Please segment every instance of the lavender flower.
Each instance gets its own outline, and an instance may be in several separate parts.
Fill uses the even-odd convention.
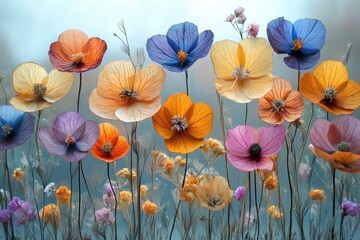
[[[358,204],[349,200],[345,198],[344,198],[341,207],[342,205],[342,211],[344,215],[346,215],[355,216],[359,214],[359,211]]]
[[[247,189],[243,186],[239,186],[235,191],[235,195],[239,201],[243,199],[245,195],[245,190]]]
[[[22,204],[23,204],[23,202],[20,198],[16,197],[12,197],[14,198],[9,202],[8,207],[12,213],[13,213],[20,209]]]
[[[245,10],[245,8],[241,7],[239,7],[235,9],[234,12],[236,17],[242,16]]]
[[[249,24],[247,29],[248,33],[248,36],[255,37],[257,37],[259,31],[260,25],[256,23],[253,23]]]
[[[8,207],[9,207],[11,213],[13,213],[16,218],[15,222],[13,223],[17,226],[19,226],[35,219],[36,219],[36,215],[37,216],[35,212],[32,208],[31,204],[28,202],[24,201],[17,197],[13,197],[13,198],[9,203]]]
[[[56,190],[56,186],[55,183],[52,182],[50,183],[45,187],[44,192],[45,194],[46,192],[48,197],[52,195],[52,192],[53,194]]]
[[[105,208],[105,207],[101,209],[96,211],[95,214],[96,222],[100,224],[108,225],[113,223],[114,221],[114,215],[109,208]]]
[[[7,209],[3,209],[1,210],[0,211],[0,223],[6,224],[11,218],[10,211]]]

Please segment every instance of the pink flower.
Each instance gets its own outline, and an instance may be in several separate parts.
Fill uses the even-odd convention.
[[[270,157],[280,151],[283,145],[285,137],[285,127],[281,126],[261,127],[257,129],[251,126],[237,126],[237,128],[229,129],[226,144],[226,148],[228,152],[228,159],[233,166],[243,171],[251,171],[256,169],[272,171],[274,164]]]
[[[252,24],[249,24],[247,29],[248,33],[248,36],[255,37],[258,35],[260,25],[255,23],[250,23]]]
[[[234,12],[236,17],[238,17],[242,15],[243,15],[243,14],[245,10],[245,8],[241,7],[239,7],[235,9]]]
[[[336,118],[331,123],[324,119],[320,119],[316,120],[310,132],[310,137],[311,143],[309,147],[312,152],[318,157],[330,162],[334,168],[347,172],[360,172],[360,120],[351,116],[341,116]]]
[[[235,15],[231,14],[230,15],[226,17],[225,21],[227,22],[231,22],[235,19]]]

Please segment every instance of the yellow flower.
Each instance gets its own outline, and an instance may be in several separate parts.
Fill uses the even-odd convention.
[[[148,190],[148,187],[145,185],[141,185],[140,188],[140,195],[143,199],[146,195]]]
[[[19,181],[21,181],[24,176],[24,173],[21,168],[16,168],[13,173],[13,178]]]
[[[63,203],[68,203],[70,201],[71,195],[71,191],[66,187],[68,186],[60,186],[56,192],[56,195],[55,193],[58,203],[65,204]]]
[[[43,209],[41,209],[39,213],[39,217],[43,220],[45,224],[51,223],[54,227],[57,226],[60,220],[60,210],[58,206],[54,204],[50,204],[48,205],[43,207]]]
[[[281,218],[283,214],[282,214],[277,206],[273,205],[268,208],[268,213],[270,217],[274,218],[279,219]]]
[[[273,173],[264,180],[264,185],[267,190],[273,190],[277,188],[278,186],[278,180],[274,173]]]
[[[315,189],[311,190],[309,195],[311,200],[320,202],[324,200],[325,200],[326,196],[324,190],[320,189]]]
[[[185,167],[186,165],[186,160],[181,157],[182,156],[179,156],[175,157],[175,159],[176,163],[177,162],[180,167]]]
[[[148,215],[153,215],[157,212],[158,208],[157,204],[154,203],[148,200],[147,200],[143,203],[142,208],[142,210]]]
[[[117,174],[119,178],[124,177],[126,177],[130,182],[130,172],[128,168],[124,168],[117,173]],[[136,178],[136,172],[134,171],[132,171],[132,181],[134,182]]]
[[[172,175],[172,170],[173,170],[175,165],[174,160],[173,158],[170,158],[166,160],[163,167],[163,173],[168,175]]]

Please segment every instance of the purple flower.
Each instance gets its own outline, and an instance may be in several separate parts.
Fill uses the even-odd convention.
[[[229,129],[226,144],[226,148],[228,152],[228,159],[233,166],[243,171],[251,171],[256,169],[272,171],[274,164],[270,157],[280,151],[283,145],[285,137],[285,127],[281,126],[261,127],[257,129],[251,126],[238,126],[235,128]]]
[[[171,26],[166,35],[156,35],[147,40],[147,44],[146,45],[149,56],[152,60],[160,64],[169,71],[177,72],[181,72],[185,71],[200,58],[205,57],[208,53],[212,44],[214,35],[210,29],[198,34],[197,26],[192,23],[186,22]]]
[[[0,108],[0,151],[3,151],[14,148],[25,143],[32,133],[34,128],[35,120],[34,116],[30,113],[26,113],[16,110],[13,106],[9,105],[2,105]]]
[[[20,198],[16,197],[12,197],[14,198],[9,202],[8,207],[12,213],[16,211],[21,208],[21,204],[22,205],[24,201],[23,202]]]
[[[61,156],[63,157],[65,161],[72,162],[76,162],[85,158],[89,150],[90,150],[97,140],[99,135],[99,128],[95,121],[86,121],[82,115],[76,112],[65,112],[57,116],[54,121],[52,127],[43,128],[39,130],[38,138],[48,152],[54,155]]]
[[[342,210],[344,215],[346,215],[355,216],[359,214],[359,211],[358,204],[351,201],[345,198],[344,198],[341,207],[342,205]]]
[[[267,30],[267,34],[270,44],[276,53],[281,54],[288,54],[288,57],[284,57],[284,61],[289,68],[300,70],[305,70],[310,68],[316,64],[320,57],[320,49],[325,45],[325,36],[326,32],[325,27],[320,20],[312,19],[299,19],[293,24],[289,21],[284,19],[283,17],[280,17],[268,23]]]
[[[35,212],[32,208],[31,204],[28,202],[23,201],[17,197],[12,197],[14,198],[10,201],[8,206],[12,214],[13,212],[16,218],[15,222],[13,223],[17,226],[19,226],[26,223],[26,222],[34,220],[37,216]]]
[[[243,14],[245,10],[245,8],[241,7],[239,7],[235,9],[234,12],[236,17],[238,17],[242,15],[243,15]]]
[[[0,223],[6,224],[11,218],[10,211],[7,209],[1,209],[0,212]]]
[[[101,209],[96,211],[95,214],[96,222],[100,224],[108,225],[113,223],[115,218],[114,219],[114,215],[109,208],[105,208],[105,207]]]
[[[243,199],[245,195],[245,190],[247,189],[243,186],[239,186],[235,191],[235,195],[239,201]]]
[[[253,23],[249,24],[249,25],[247,29],[248,33],[248,36],[255,37],[257,37],[259,31],[260,25],[259,25],[256,23]]]

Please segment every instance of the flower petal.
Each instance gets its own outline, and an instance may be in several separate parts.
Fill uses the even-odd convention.
[[[66,144],[64,140],[63,141],[59,141],[54,135],[51,127],[46,127],[48,128],[43,128],[39,129],[38,138],[44,147],[49,153],[54,155],[61,156],[66,152]]]
[[[184,52],[188,53],[191,52],[196,46],[198,42],[198,31],[197,26],[192,23],[188,22],[186,22],[182,23],[176,24],[170,27],[166,35],[168,43],[176,54],[178,50],[186,51]]]
[[[237,158],[236,162],[237,161],[243,161],[248,160],[250,159],[250,155],[249,151],[251,144],[256,143],[256,129],[251,126],[238,126],[236,127],[228,130],[228,132],[225,144],[225,145],[229,155],[230,154]],[[233,161],[235,161],[235,158],[233,158]]]
[[[283,114],[284,119],[288,122],[292,122],[301,117],[302,114],[304,109],[304,101],[300,93],[296,91],[293,91],[286,97],[285,102],[285,106]]]
[[[301,70],[306,70],[312,67],[317,63],[320,58],[320,51],[315,52],[310,54],[302,54],[302,52],[296,52],[290,53],[290,55],[284,58],[284,61],[287,66],[292,69]]]
[[[345,88],[338,92],[334,100],[334,104],[342,108],[352,110],[356,110],[360,105],[360,86],[356,81],[350,80],[349,79],[348,83]]]
[[[172,138],[168,139],[165,139],[165,144],[168,150],[169,151],[173,153],[185,154],[188,153],[195,151],[196,149],[200,147],[203,142],[203,138],[199,139],[192,137],[192,136],[185,133],[175,133]]]
[[[293,26],[291,22],[287,20],[286,20],[282,17],[280,17],[276,19],[269,22],[267,26],[267,35],[271,46],[274,50],[276,53],[280,54],[285,53],[289,53],[293,47],[294,46],[292,37],[293,33]]]
[[[165,80],[166,75],[165,72],[160,66],[152,64],[149,64],[147,68],[140,71],[136,73],[135,78],[134,84],[134,88],[137,92],[136,99],[142,101],[147,101],[152,100],[157,97],[158,97],[162,89],[163,84]]]
[[[60,43],[61,42],[54,42],[50,45],[50,49],[48,53],[50,60],[50,61],[55,68],[61,71],[72,71],[74,68],[72,59],[70,59],[70,55],[68,55],[64,52]]]
[[[327,121],[324,119],[317,119],[314,123],[310,131],[310,138],[311,144],[315,146],[314,147],[324,151],[330,154],[331,154],[337,150],[333,146],[328,139],[328,134],[330,127],[331,123]]]
[[[71,89],[71,88],[73,81],[73,76],[71,73],[61,72],[55,69],[50,72],[48,76],[48,80],[46,86],[46,91],[44,96],[43,97],[46,101],[52,103],[57,101],[64,97]]]
[[[155,129],[157,133],[165,139],[170,139],[175,133],[175,131],[171,130],[172,126],[172,116],[167,107],[162,106],[158,112],[152,117],[153,124]]]
[[[316,76],[310,73],[305,73],[301,78],[299,84],[300,93],[307,99],[311,102],[316,104],[320,102],[320,101],[324,99],[324,96],[325,88],[322,83],[318,80]]]
[[[167,108],[172,116],[179,116],[183,117],[191,106],[193,105],[191,98],[184,93],[180,92],[181,93],[174,94],[168,97],[168,98],[163,105],[163,106]]]
[[[254,79],[250,79],[238,80],[239,84],[242,83],[242,91],[245,96],[250,99],[254,99],[262,97],[268,92],[271,90],[273,82],[273,77],[270,73],[269,75]]]
[[[53,103],[50,103],[41,98],[36,99],[31,101],[27,101],[26,99],[22,98],[19,96],[15,96],[10,100],[10,104],[14,106],[17,109],[21,111],[28,112],[35,112],[43,109],[51,105]]]
[[[179,68],[180,64],[178,60],[177,52],[174,51],[168,43],[167,41],[167,37],[163,35],[156,35],[147,40],[146,48],[149,55],[150,59],[162,65],[162,66],[170,71],[174,71],[176,72],[180,71]]]
[[[31,62],[27,62],[18,66],[14,71],[13,74],[13,83],[14,89],[17,95],[18,95],[22,98],[27,100],[30,101],[34,100],[36,97],[33,90],[35,84],[40,84],[47,75],[47,73],[45,69],[41,66],[35,63]]]
[[[83,51],[83,49],[89,39],[87,35],[83,32],[79,30],[75,29],[71,29],[64,32],[59,36],[58,41],[61,45],[61,47],[63,51],[67,56],[71,56],[71,54],[75,54]]]
[[[195,138],[202,138],[206,136],[210,133],[212,129],[212,125],[214,114],[212,108],[208,105],[204,103],[196,103],[189,108],[185,116],[188,122],[188,127],[185,131],[187,135],[188,134]]]
[[[55,119],[52,126],[52,131],[54,138],[55,138],[60,142],[64,142],[67,136],[73,136],[74,132],[79,128],[80,128],[85,121],[84,117],[79,113],[75,112],[66,112],[59,114]]]
[[[299,19],[294,23],[294,27],[296,34],[296,39],[298,38],[302,38],[302,42],[304,42],[304,46],[299,50],[305,54],[311,54],[318,51],[319,50],[325,45],[325,39],[326,31],[325,27],[321,21],[316,19]]]
[[[232,81],[224,80],[220,78],[216,78],[215,81],[216,88],[220,95],[238,103],[247,103],[253,100],[249,98],[244,94],[243,89],[243,81],[241,80],[236,80]]]
[[[338,132],[338,140],[345,141],[346,141],[351,144],[350,147],[349,151],[354,153],[356,154],[360,154],[360,122],[357,118],[350,116],[341,116],[336,118],[331,122],[333,123],[339,131]]]
[[[325,151],[321,150],[322,149],[315,147],[312,143],[311,145],[310,143],[309,148],[313,153],[315,155],[319,158],[320,158],[327,161],[332,161],[334,160],[332,156],[332,155]]]
[[[205,57],[209,52],[213,42],[214,35],[212,31],[211,30],[207,30],[205,31],[204,31],[198,36],[197,43],[196,47],[190,52],[189,51],[188,61],[191,62],[195,62],[197,59]]]
[[[100,133],[99,127],[95,121],[88,120],[82,125],[86,127],[82,130],[81,131],[81,127],[76,130],[73,135],[77,140],[76,147],[79,150],[85,152],[85,151],[89,151],[96,142]],[[80,138],[77,137],[79,134]]]
[[[66,151],[64,155],[63,156],[64,160],[68,162],[78,162],[83,159],[87,156],[88,152],[84,152],[76,150],[72,150],[70,151]]]
[[[125,122],[136,122],[144,120],[153,116],[160,109],[161,105],[161,101],[160,96],[159,96],[154,99],[150,101],[138,101],[136,100],[130,104],[122,106],[116,110],[115,114],[118,119]]]
[[[89,107],[92,112],[98,116],[105,119],[109,119],[116,120],[118,119],[115,114],[116,110],[122,106],[120,100],[115,100],[104,98],[99,96],[97,89],[94,89],[90,95],[89,98]]]
[[[284,126],[273,126],[269,127],[261,127],[257,130],[258,132],[259,137],[258,144],[260,145],[261,149],[261,155],[264,156],[270,156],[280,152],[281,149],[284,143],[285,137],[285,130],[286,130]]]
[[[84,68],[82,71],[89,70],[93,69],[99,66],[102,60],[104,54],[107,49],[107,45],[105,41],[97,37],[93,37],[89,39],[89,40],[86,44],[83,49],[83,53],[86,55],[82,61]]]
[[[325,89],[324,90],[329,87],[332,86],[332,88],[339,92],[345,87],[348,80],[348,72],[345,66],[342,62],[330,60],[329,61],[325,61],[320,64],[314,71],[314,74],[319,81]]]

